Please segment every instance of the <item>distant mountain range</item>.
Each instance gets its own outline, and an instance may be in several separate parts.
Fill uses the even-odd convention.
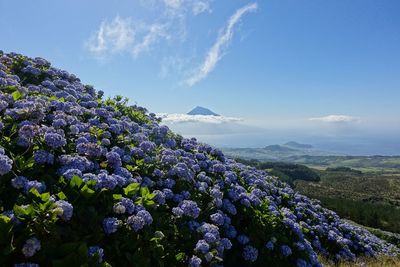
[[[219,114],[215,113],[209,109],[208,109],[200,106],[196,106],[196,107],[186,114],[191,115],[205,115],[220,116]]]
[[[312,149],[313,147],[312,145],[308,144],[303,144],[293,141],[291,141],[286,143],[285,142],[284,146],[289,147],[300,149]]]
[[[284,144],[280,145],[279,144],[271,145],[261,148],[222,148],[223,152],[227,155],[234,158],[253,159],[264,161],[287,161],[294,157],[305,156],[341,156],[345,155],[334,152],[320,150],[316,148],[309,144],[303,144],[293,141],[291,141]]]

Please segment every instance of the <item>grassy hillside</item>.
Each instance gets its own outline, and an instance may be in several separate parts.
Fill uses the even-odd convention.
[[[249,160],[257,160],[263,162],[268,162],[272,161],[306,165],[318,169],[325,169],[329,167],[345,167],[356,168],[365,172],[386,173],[395,173],[399,172],[400,164],[400,156],[357,156],[335,155],[329,152],[312,149],[293,149],[293,147],[289,147],[285,150],[285,146],[280,146],[279,150],[276,145],[275,145],[262,148],[226,148],[222,149],[225,154],[231,157]]]
[[[353,169],[349,167],[332,167],[316,166],[312,168],[303,165],[283,162],[260,162],[256,160],[237,159],[244,163],[267,171],[293,187],[298,191],[306,196],[320,200],[322,204],[337,212],[341,216],[345,218],[350,219],[363,225],[393,232],[400,233],[400,171],[396,169],[384,169],[381,171],[376,170],[364,172],[359,169]]]
[[[321,200],[322,204],[336,211],[339,215],[353,220],[361,224],[394,232],[400,232],[400,173],[359,173],[351,171],[340,171],[318,170],[321,180],[318,182],[308,182],[300,180],[295,181],[295,188],[300,192],[310,197]]]

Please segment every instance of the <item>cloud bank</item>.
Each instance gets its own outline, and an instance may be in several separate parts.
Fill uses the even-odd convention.
[[[257,3],[252,3],[238,9],[228,20],[225,27],[221,30],[219,35],[214,44],[209,50],[203,62],[195,71],[186,81],[186,85],[192,86],[206,77],[215,67],[218,62],[222,57],[223,50],[228,46],[233,36],[234,30],[235,25],[238,23],[242,16],[249,12],[255,11],[257,8]]]
[[[327,115],[329,116],[317,117],[308,119],[311,121],[315,121],[327,123],[345,123],[356,122],[360,120],[359,118],[351,116],[345,115]]]
[[[219,124],[226,123],[239,122],[243,121],[242,119],[238,118],[221,116],[203,115],[196,115],[180,114],[178,113],[174,114],[160,113],[156,115],[161,118],[163,123],[172,123],[170,124],[179,123],[200,123]]]

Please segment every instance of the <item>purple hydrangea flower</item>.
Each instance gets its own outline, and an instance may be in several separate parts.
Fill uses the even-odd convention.
[[[57,133],[46,132],[44,136],[46,144],[50,146],[51,148],[56,149],[62,147],[66,145],[66,141],[64,137],[61,135]]]
[[[199,216],[200,212],[201,211],[196,202],[189,200],[183,200],[179,206],[183,211],[183,214],[190,217],[195,218],[196,218]]]
[[[103,248],[102,248],[98,246],[92,246],[88,248],[88,255],[92,257],[97,255],[98,257],[98,263],[102,263],[103,262],[104,252]]]
[[[237,240],[240,244],[244,245],[248,243],[250,241],[248,236],[244,235],[239,235],[238,237],[237,235]]]
[[[268,250],[273,250],[274,248],[274,243],[272,241],[268,241],[265,246]]]
[[[41,164],[47,164],[52,165],[54,162],[54,155],[48,152],[43,150],[39,150],[34,153],[34,159],[36,163]]]
[[[36,254],[36,252],[40,250],[41,248],[41,244],[40,240],[35,237],[33,237],[27,240],[26,241],[22,249],[22,252],[25,257],[31,257]]]
[[[282,245],[281,247],[281,251],[282,255],[286,257],[292,254],[292,251],[290,247],[286,245]]]
[[[202,262],[202,260],[198,257],[193,255],[190,259],[189,261],[189,265],[187,266],[192,267],[200,267]]]
[[[106,155],[107,160],[109,164],[115,168],[122,166],[122,164],[121,159],[119,154],[115,152],[108,152]]]
[[[145,153],[153,151],[156,147],[156,146],[153,142],[149,141],[144,141],[142,142],[141,142],[139,146],[141,150],[145,152]]]
[[[120,225],[120,221],[116,218],[112,217],[108,217],[103,220],[103,228],[105,233],[108,234],[115,233],[118,229]]]
[[[246,246],[245,246],[242,254],[243,258],[247,261],[254,262],[257,260],[258,256],[258,250],[252,246],[248,245]]]
[[[153,219],[150,213],[146,210],[141,210],[137,212],[136,216],[143,218],[144,221],[146,225],[150,225],[153,221]]]
[[[219,225],[223,225],[224,223],[224,216],[220,213],[215,213],[210,215],[210,219],[214,224]]]
[[[133,229],[136,232],[140,230],[144,227],[145,223],[145,219],[139,216],[133,215],[127,218],[127,222]]]
[[[25,188],[27,183],[28,183],[28,179],[26,177],[22,176],[18,176],[14,178],[11,181],[12,186],[17,189],[21,189]]]
[[[3,154],[0,154],[0,175],[4,175],[10,172],[11,171],[13,162],[8,156]]]
[[[195,250],[196,250],[204,254],[208,252],[210,248],[209,244],[204,240],[199,240],[196,245]]]
[[[73,206],[68,202],[64,200],[59,200],[55,202],[56,205],[63,210],[63,212],[60,216],[64,221],[68,221],[72,218],[73,212]]]
[[[14,267],[40,267],[39,264],[33,263],[21,263],[17,264],[14,264]]]

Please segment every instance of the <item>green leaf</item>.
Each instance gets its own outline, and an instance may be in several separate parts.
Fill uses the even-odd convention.
[[[151,207],[155,206],[155,202],[152,200],[145,199],[143,203],[146,207]]]
[[[129,197],[130,197],[134,195],[138,193],[136,192],[138,192],[140,188],[140,184],[138,183],[132,183],[127,186],[128,187],[123,188],[124,194]]]
[[[154,199],[156,195],[154,193],[150,193],[146,195],[146,199],[149,200],[150,200]]]
[[[121,200],[122,199],[122,195],[120,194],[113,194],[113,199],[116,200]]]
[[[60,192],[56,194],[60,200],[65,200],[67,198],[65,194],[61,191],[62,192]]]
[[[34,187],[30,189],[29,192],[30,193],[37,197],[38,198],[42,199],[41,198],[41,195],[35,187]]]
[[[183,261],[185,256],[185,254],[186,253],[182,252],[180,253],[179,253],[175,255],[175,259],[179,262]]]
[[[47,202],[48,201],[50,197],[50,193],[48,192],[41,194],[41,199],[43,202]]]
[[[27,205],[29,206],[23,207],[18,205],[14,205],[13,210],[16,216],[19,217],[25,217],[33,215],[34,211],[32,205]]]
[[[21,92],[17,90],[15,91],[11,94],[14,100],[15,101],[19,100],[22,96]]]
[[[126,169],[131,172],[137,171],[139,168],[137,166],[127,165],[126,164]]]
[[[146,197],[149,193],[150,195],[150,192],[148,188],[146,187],[142,187],[141,189],[140,187],[140,192],[142,197]]]
[[[85,184],[80,191],[81,191],[82,195],[86,197],[87,198],[91,197],[95,192],[95,191],[90,188],[89,188],[87,184]]]
[[[78,176],[74,175],[71,180],[70,183],[70,185],[72,188],[77,187],[75,188],[80,188],[81,184],[82,186],[83,180]]]

